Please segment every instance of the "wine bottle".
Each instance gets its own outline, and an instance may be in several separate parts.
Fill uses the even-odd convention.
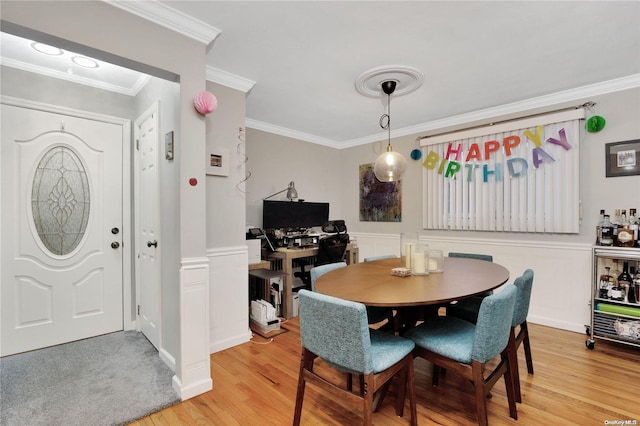
[[[627,296],[629,304],[630,303],[638,303],[638,297],[635,290],[635,278],[637,274],[634,266],[629,266],[629,270],[631,281],[629,285],[628,296]]]
[[[629,273],[629,266],[627,261],[623,261],[623,269],[618,278],[618,287],[622,292],[620,301],[621,300],[626,302],[630,302],[628,298],[630,291],[629,291],[633,281],[633,279]]]
[[[639,266],[633,280],[634,292],[636,304],[640,304],[640,266]]]

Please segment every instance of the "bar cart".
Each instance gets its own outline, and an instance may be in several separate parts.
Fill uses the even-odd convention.
[[[608,273],[603,274],[607,267],[617,268],[625,262],[637,269],[640,268],[640,248],[628,248],[609,246],[593,246],[593,276],[591,294],[591,323],[586,328],[586,332],[589,336],[585,343],[588,349],[594,349],[596,338],[625,344],[640,347],[640,306],[639,299],[632,295],[630,301],[628,297],[612,297],[611,291],[607,292],[606,287],[600,279]],[[632,281],[628,291],[636,291],[632,276]]]

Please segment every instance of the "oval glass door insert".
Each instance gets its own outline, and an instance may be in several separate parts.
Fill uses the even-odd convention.
[[[55,255],[63,256],[72,252],[80,243],[85,233],[89,217],[90,205],[90,193],[86,171],[81,160],[75,152],[65,146],[54,146],[47,151],[39,163],[34,176],[31,199],[33,219],[39,238],[47,249]]]

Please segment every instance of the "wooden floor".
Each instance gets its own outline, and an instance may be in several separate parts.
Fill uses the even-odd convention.
[[[523,403],[518,405],[518,421],[509,418],[503,380],[497,383],[488,402],[490,425],[640,425],[640,349],[615,343],[597,340],[593,351],[585,347],[586,335],[530,324],[535,375],[527,374],[522,348],[519,355]],[[293,417],[300,353],[299,331],[297,317],[283,324],[290,330],[270,341],[256,335],[252,341],[211,355],[213,390],[137,421],[132,425],[290,425]],[[476,425],[474,402],[471,384],[450,373],[441,378],[439,387],[431,387],[431,365],[421,359],[415,359],[418,424],[425,425]],[[319,395],[313,387],[308,385],[302,415],[302,425],[360,425],[359,408]],[[404,425],[409,423],[407,403],[404,418],[396,417],[393,405],[394,385],[377,413],[373,414],[373,425]],[[328,373],[329,367],[320,365]]]

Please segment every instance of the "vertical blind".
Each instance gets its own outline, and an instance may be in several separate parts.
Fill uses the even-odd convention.
[[[420,144],[423,152],[423,228],[438,230],[468,230],[547,233],[579,233],[579,159],[580,119],[584,118],[584,109],[577,109],[500,124],[422,139]]]

